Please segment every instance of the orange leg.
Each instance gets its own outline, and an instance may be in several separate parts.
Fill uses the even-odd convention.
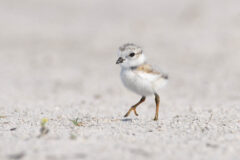
[[[131,107],[127,113],[126,113],[124,117],[128,117],[132,110],[133,112],[134,110],[135,115],[138,116],[137,112],[136,111],[137,106],[144,102],[146,98],[144,95],[139,102]]]
[[[157,121],[158,120],[159,106],[160,102],[160,98],[158,94],[156,92],[155,94],[155,98],[156,106],[156,110],[155,114],[154,121]]]

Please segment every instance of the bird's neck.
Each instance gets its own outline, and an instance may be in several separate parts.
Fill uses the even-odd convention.
[[[137,69],[138,67],[144,65],[148,63],[146,62],[143,63],[135,66],[131,66],[130,69],[133,70]]]

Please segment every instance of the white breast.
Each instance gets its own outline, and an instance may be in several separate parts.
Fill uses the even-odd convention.
[[[142,96],[146,96],[149,95],[154,94],[154,92],[152,84],[149,80],[145,79],[144,79],[140,76],[134,72],[130,69],[122,69],[121,74],[121,78],[123,83],[127,88],[136,93]]]
[[[155,74],[151,74],[143,72],[135,72],[130,69],[124,69],[124,67],[121,71],[121,78],[123,83],[127,88],[136,93],[142,96],[146,96],[151,95],[155,93],[166,84],[167,80],[158,75]]]

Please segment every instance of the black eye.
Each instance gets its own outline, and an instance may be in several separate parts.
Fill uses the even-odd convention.
[[[135,53],[130,53],[129,55],[130,57],[134,57],[135,55]]]

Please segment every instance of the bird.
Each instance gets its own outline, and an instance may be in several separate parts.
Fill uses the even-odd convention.
[[[147,63],[146,58],[143,52],[143,49],[137,45],[133,43],[126,43],[119,47],[118,58],[116,62],[116,64],[120,65],[121,66],[121,70],[120,75],[122,82],[126,88],[141,96],[141,98],[135,105],[131,106],[127,113],[123,117],[128,117],[132,111],[133,111],[136,116],[138,116],[136,109],[139,105],[145,101],[147,96],[151,96],[154,95],[155,97],[156,108],[155,112],[154,121],[157,121],[158,119],[160,101],[160,97],[158,93],[161,88],[167,84],[168,80],[169,79],[167,74],[163,72],[156,66]]]

